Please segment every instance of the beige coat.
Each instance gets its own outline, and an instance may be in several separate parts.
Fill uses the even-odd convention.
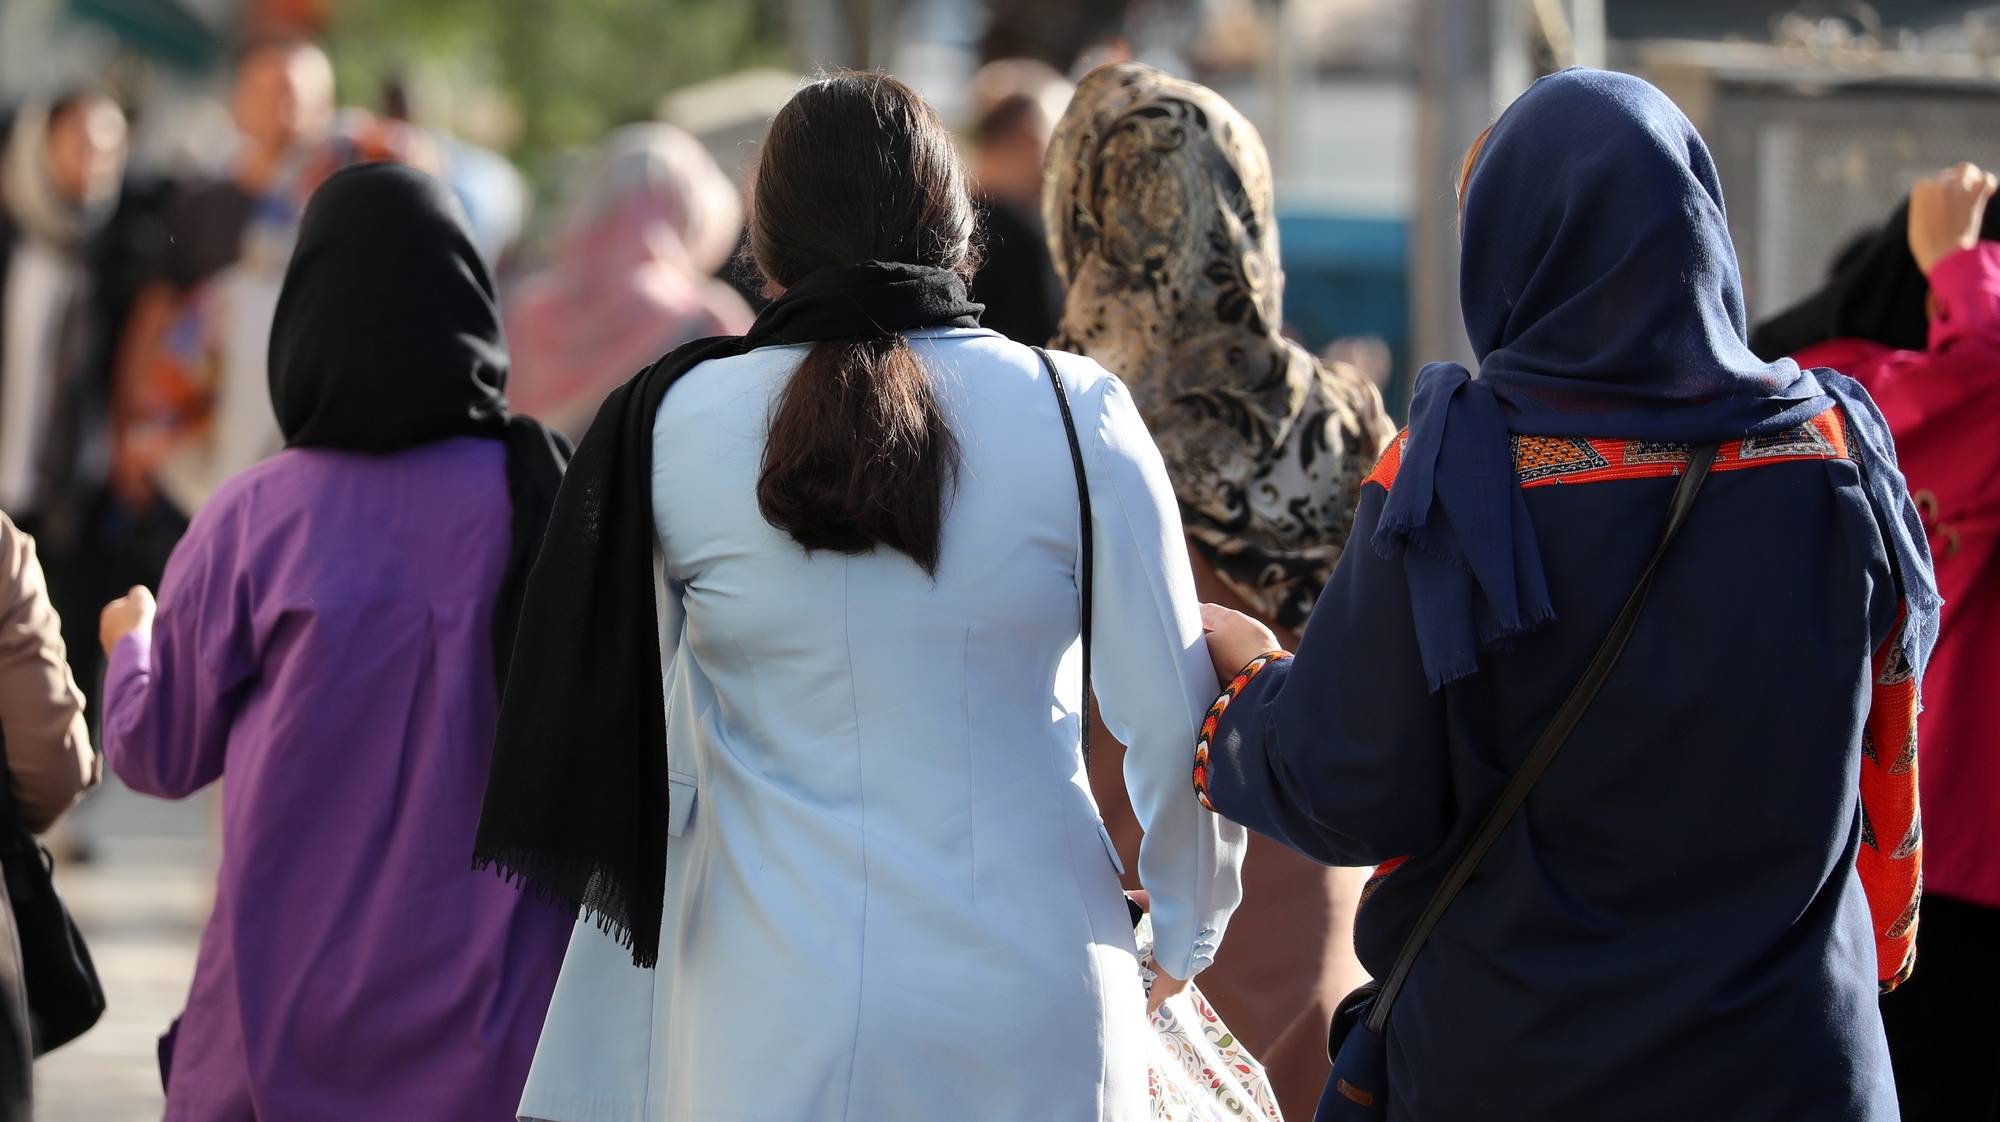
[[[99,776],[99,762],[91,747],[83,715],[83,698],[69,670],[58,617],[51,606],[44,574],[36,556],[33,539],[0,512],[0,740],[4,740],[9,787],[21,820],[35,833],[47,829]],[[32,1118],[30,1090],[33,1051],[27,1001],[13,911],[4,881],[0,881],[0,1121]]]
[[[91,746],[83,714],[84,698],[69,669],[59,618],[53,609],[33,539],[0,513],[0,725],[13,796],[23,820],[35,833],[48,829],[100,776],[100,763]]]

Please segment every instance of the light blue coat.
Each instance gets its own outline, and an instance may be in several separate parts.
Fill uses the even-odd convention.
[[[655,426],[654,508],[663,556],[662,634],[674,792],[660,968],[642,973],[588,922],[577,926],[522,1105],[522,1116],[568,1122],[768,1122],[987,1119],[1092,1122],[1146,1118],[1148,1024],[1116,859],[1090,793],[1079,750],[1079,526],[1072,460],[1046,374],[1031,350],[983,330],[955,329],[911,337],[953,420],[963,455],[934,580],[902,553],[809,554],[762,519],[754,495],[770,409],[805,349],[778,346],[697,366],[667,395]],[[1203,642],[1177,507],[1160,458],[1123,385],[1087,358],[1059,355],[1086,455],[1095,537],[1094,681],[1107,724],[1128,746],[1125,777],[1146,835],[1139,873],[1151,896],[1161,965],[1183,978],[1208,965],[1238,897],[1244,832],[1198,807],[1190,781],[1196,727],[1218,690]]]

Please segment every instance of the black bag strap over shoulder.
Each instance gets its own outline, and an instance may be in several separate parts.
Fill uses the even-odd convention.
[[[1085,460],[1065,385],[1050,355],[1042,347],[1033,347],[1049,377],[1065,429],[1072,458],[1078,495],[1080,523],[1080,628],[1082,652],[1082,670],[1081,751],[1087,773],[1091,762],[1090,733],[1092,718],[1091,656],[1093,563],[1092,516],[1085,471]]]
[[[1638,621],[1657,568],[1685,520],[1718,452],[1716,444],[1695,448],[1674,492],[1661,538],[1614,623],[1560,709],[1495,800],[1474,835],[1446,873],[1399,952],[1390,972],[1383,978],[1366,1022],[1370,1031],[1383,1033],[1395,1000],[1426,941],[1549,766],[1614,669]]]

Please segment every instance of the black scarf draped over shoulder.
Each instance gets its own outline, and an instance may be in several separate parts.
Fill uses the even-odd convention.
[[[509,413],[504,393],[509,367],[494,281],[478,253],[459,204],[444,184],[416,169],[386,162],[350,166],[327,179],[309,200],[276,307],[268,351],[269,392],[286,445],[385,454],[455,437],[484,437],[504,441],[513,538],[492,622],[494,674],[503,688],[522,598],[570,449],[564,438],[534,420]]]
[[[665,394],[682,375],[701,363],[765,346],[875,337],[932,327],[976,327],[981,306],[968,300],[963,278],[948,270],[896,263],[871,262],[819,270],[801,280],[765,310],[746,336],[704,339],[683,345],[609,395],[575,453],[556,499],[545,544],[528,582],[475,849],[475,866],[498,865],[541,897],[584,912],[631,950],[636,966],[653,967],[658,961],[668,842],[669,795],[663,673],[657,622],[651,489],[655,419]]]

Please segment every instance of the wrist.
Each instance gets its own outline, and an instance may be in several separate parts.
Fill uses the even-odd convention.
[[[1947,282],[1967,270],[1975,268],[1983,255],[1982,251],[1989,243],[1975,241],[1969,245],[1955,246],[1934,258],[1923,271],[1925,275],[1935,286],[1941,279]]]

